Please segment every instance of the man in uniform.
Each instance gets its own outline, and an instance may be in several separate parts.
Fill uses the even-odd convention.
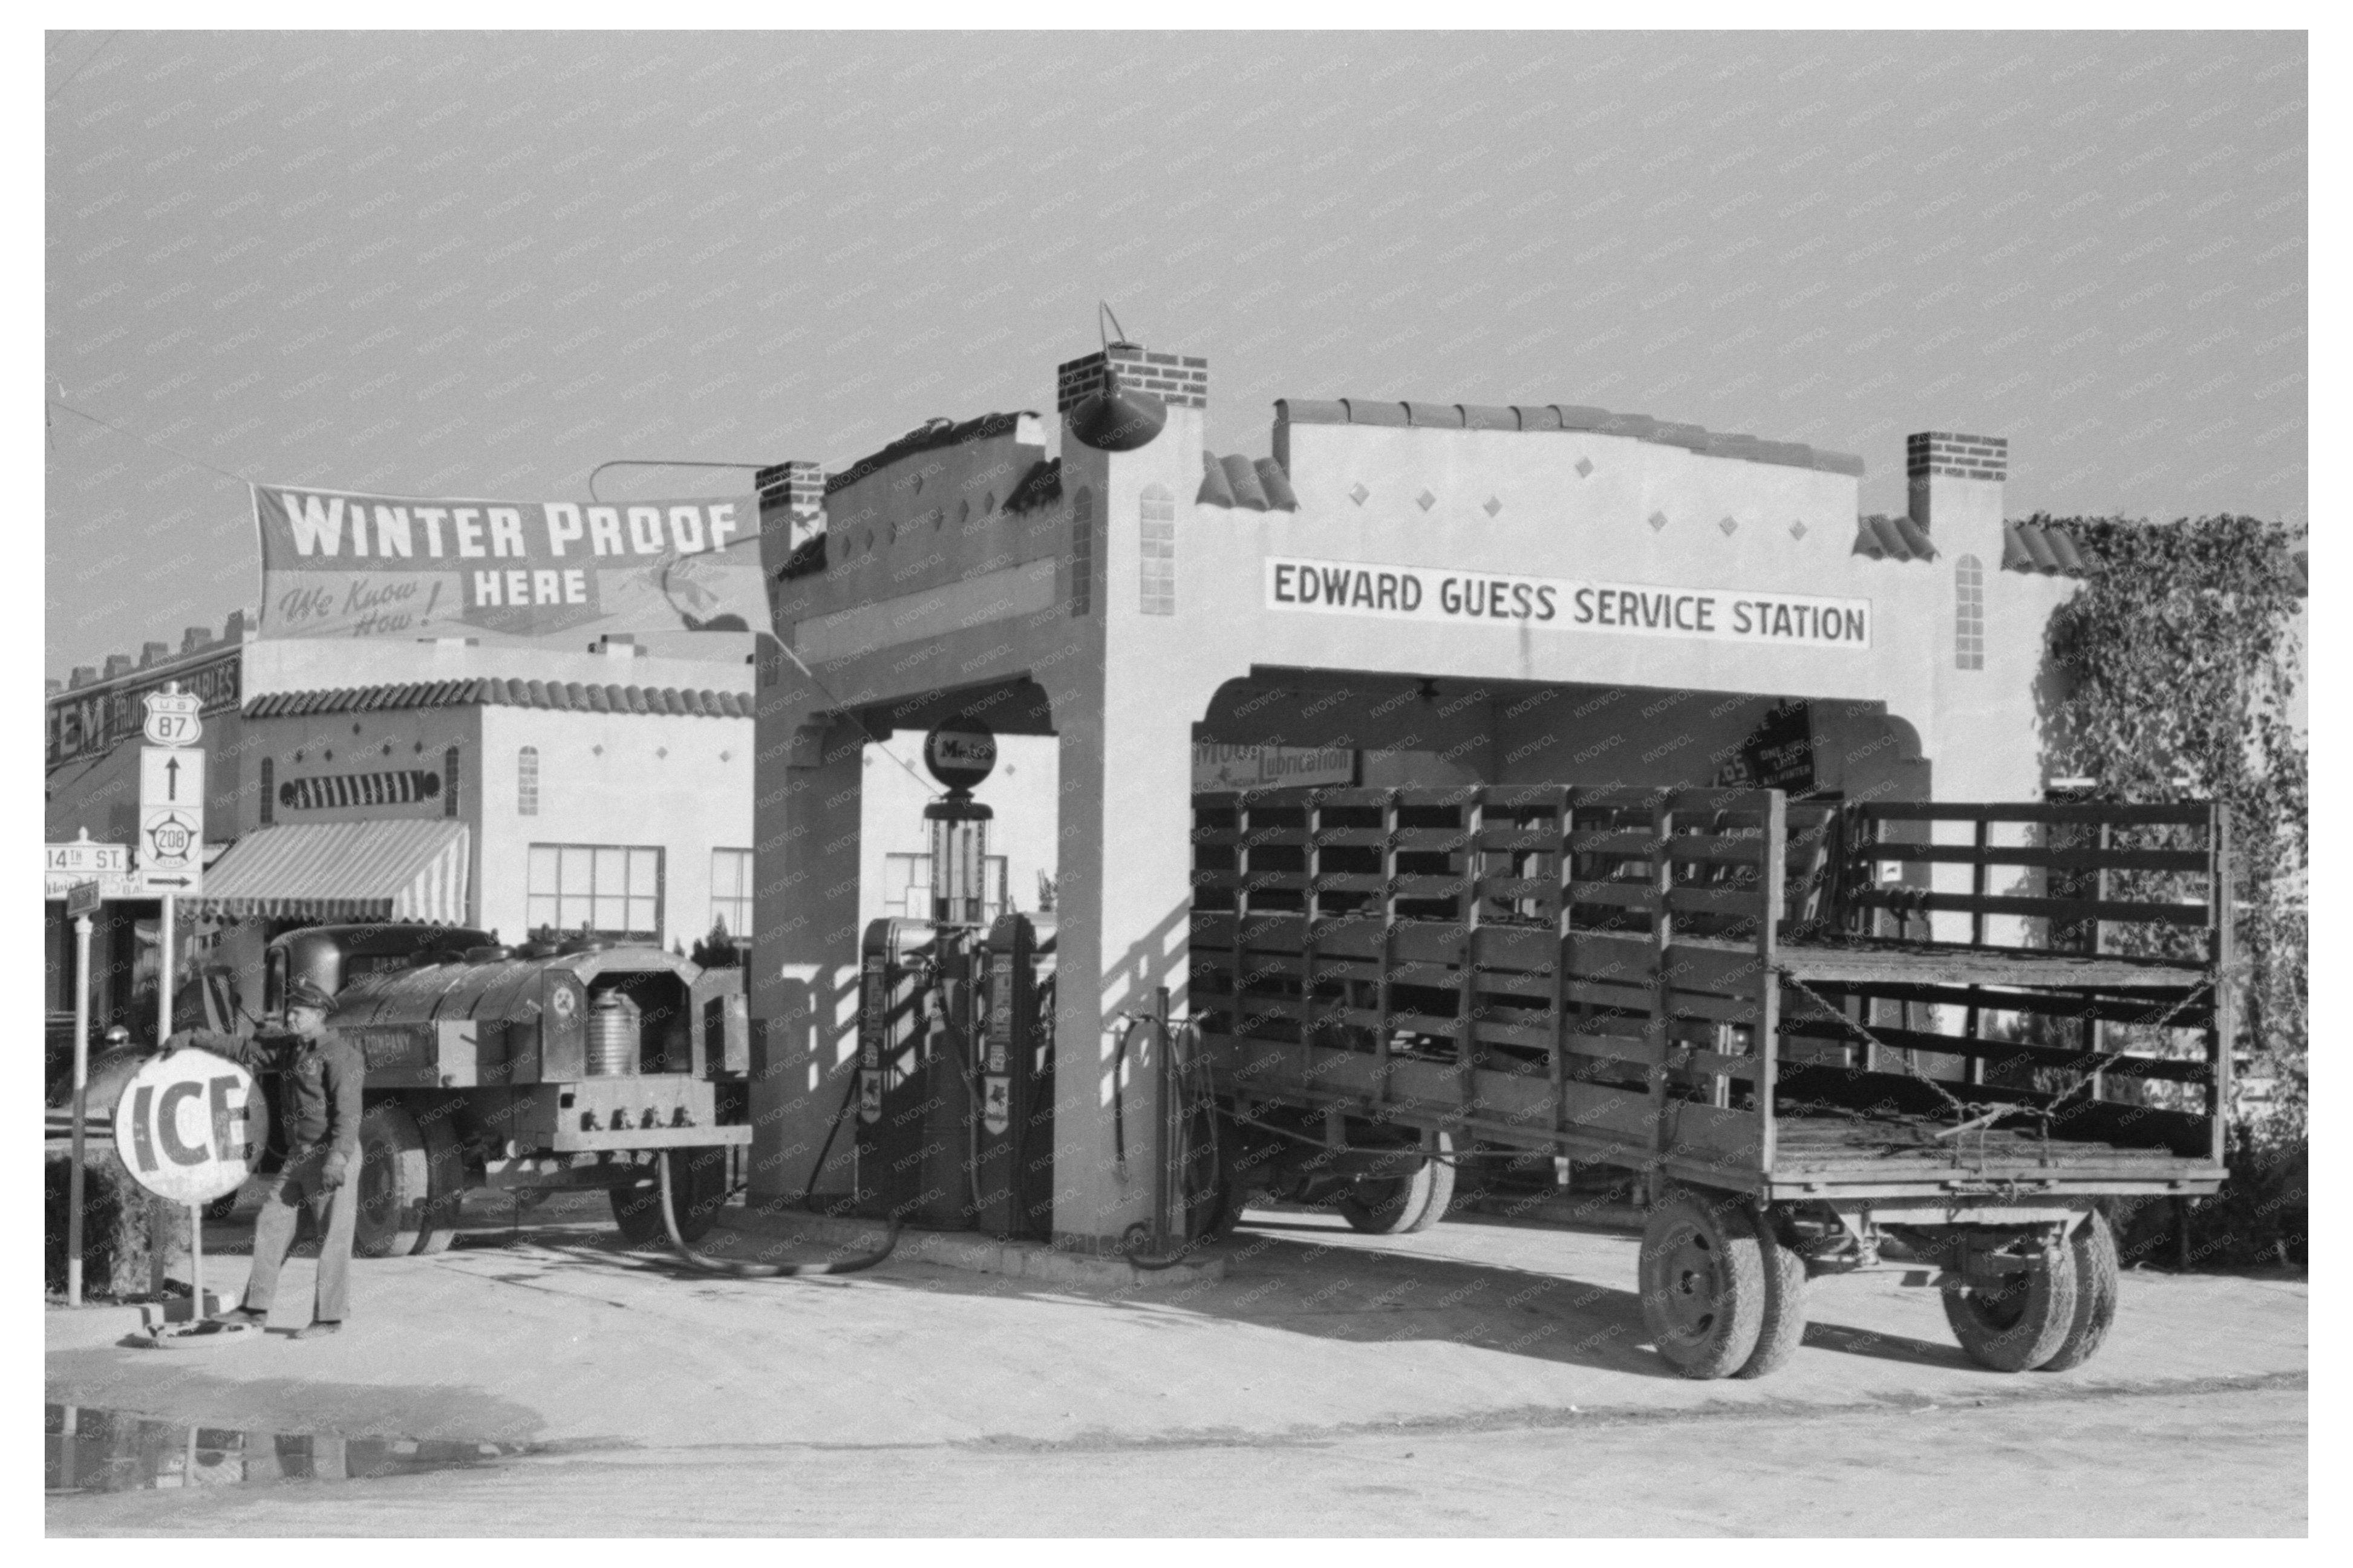
[[[165,1043],[165,1053],[194,1045],[258,1070],[277,1070],[282,1076],[279,1101],[288,1159],[271,1181],[257,1224],[250,1272],[241,1305],[228,1315],[229,1320],[258,1324],[267,1320],[282,1264],[295,1239],[299,1209],[309,1207],[321,1241],[313,1320],[293,1337],[310,1338],[339,1332],[347,1312],[349,1276],[358,1199],[355,1182],[361,1161],[359,1137],[364,1064],[361,1052],[325,1023],[332,999],[309,980],[297,980],[289,990],[286,1004],[287,1035],[248,1039],[197,1027],[173,1034]]]

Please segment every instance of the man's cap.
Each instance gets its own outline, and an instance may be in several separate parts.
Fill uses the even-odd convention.
[[[298,1008],[311,1008],[323,1012],[332,1012],[333,1003],[332,998],[324,991],[311,980],[301,980],[294,982],[287,992],[286,1006],[289,1011]]]

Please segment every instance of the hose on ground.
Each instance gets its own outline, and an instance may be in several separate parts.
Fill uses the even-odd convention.
[[[657,1160],[660,1210],[669,1242],[682,1261],[703,1272],[742,1277],[789,1277],[807,1276],[849,1274],[873,1267],[887,1259],[894,1249],[901,1227],[896,1221],[890,1222],[881,1245],[872,1252],[849,1258],[818,1263],[768,1264],[714,1258],[694,1250],[685,1240],[676,1221],[670,1160],[666,1153]]]
[[[694,1250],[686,1241],[676,1220],[670,1160],[667,1151],[656,1155],[659,1207],[666,1234],[673,1250],[685,1264],[703,1272],[742,1277],[787,1277],[854,1273],[878,1266],[892,1255],[901,1228],[895,1219],[890,1222],[881,1248],[866,1255],[822,1263],[766,1264],[714,1258]],[[841,1122],[857,1091],[857,1077],[853,1072],[846,1097],[835,1114],[802,1197],[807,1202]]]

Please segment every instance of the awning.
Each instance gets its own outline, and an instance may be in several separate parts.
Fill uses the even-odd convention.
[[[466,918],[469,835],[462,822],[443,819],[285,825],[262,828],[241,839],[205,873],[204,895],[188,901],[197,913],[230,917],[255,916],[319,919],[390,919],[458,926]]]

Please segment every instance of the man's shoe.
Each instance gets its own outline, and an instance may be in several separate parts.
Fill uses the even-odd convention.
[[[295,1332],[292,1337],[297,1340],[328,1336],[340,1332],[343,1325],[340,1319],[322,1319],[314,1321]]]
[[[219,1321],[240,1325],[261,1326],[267,1323],[267,1313],[241,1306],[219,1316]]]

